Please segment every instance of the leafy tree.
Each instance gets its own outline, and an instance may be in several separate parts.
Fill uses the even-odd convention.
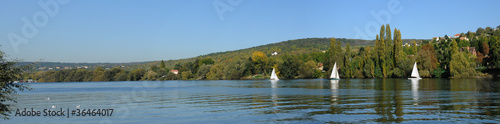
[[[220,64],[215,64],[217,65],[213,65],[210,69],[210,70],[207,74],[207,79],[210,80],[220,80],[224,79],[224,75],[223,71],[224,69],[224,65]]]
[[[481,42],[481,45],[480,52],[484,53],[486,55],[490,54],[489,53],[489,51],[490,47],[489,49],[488,41],[485,41]]]
[[[329,77],[329,73],[332,73],[331,72],[333,67],[336,62],[339,68],[343,66],[340,65],[343,65],[343,59],[344,55],[343,55],[340,41],[337,41],[335,38],[331,38],[330,41],[330,46],[327,52],[326,53],[324,67],[323,69],[328,72],[328,73],[325,73],[324,77],[327,78]]]
[[[363,73],[366,77],[373,78],[374,76],[375,65],[372,59],[372,53],[370,48],[369,46],[365,48],[366,52],[366,55],[365,53],[364,59],[365,63],[362,70],[363,70]]]
[[[416,55],[418,53],[417,44],[415,40],[413,40],[412,51],[412,55]]]
[[[432,72],[436,69],[437,69],[439,64],[436,56],[438,55],[431,44],[424,44],[419,52],[418,51],[417,57],[418,67],[420,74],[420,76],[425,77],[431,77],[431,72]]]
[[[156,80],[158,78],[158,74],[155,72],[151,70],[147,71],[144,75],[144,79],[142,80]]]
[[[344,67],[345,68],[341,69],[341,75],[342,73],[344,77],[351,78],[353,77],[353,73],[354,69],[351,64],[352,58],[351,54],[351,49],[349,43],[346,45],[345,52],[343,59]]]
[[[144,75],[146,72],[146,70],[142,68],[134,70],[129,74],[128,79],[130,81],[137,81],[141,80]]]
[[[161,68],[155,65],[154,65],[150,67],[150,70],[154,72],[156,72]]]
[[[109,81],[106,77],[104,73],[105,72],[104,68],[100,67],[97,67],[95,70],[94,68],[92,81]]]
[[[318,69],[316,69],[316,62],[312,61],[314,60],[310,60],[303,65],[299,67],[299,73],[300,71],[299,76],[301,78],[318,78],[314,76],[316,75],[315,74]]]
[[[186,72],[182,72],[181,76],[182,74],[182,80],[187,80],[191,78],[192,76],[192,72],[190,71],[184,71]]]
[[[165,62],[162,60],[160,64],[160,68],[166,68]]]
[[[123,71],[118,73],[114,76],[114,81],[126,81],[128,79],[128,75],[129,75],[127,72]]]
[[[13,61],[9,61],[3,58],[4,54],[1,50],[0,53],[0,89],[1,87],[0,94],[0,116],[4,119],[9,119],[9,117],[12,112],[13,104],[11,103],[17,103],[17,101],[15,97],[15,95],[18,91],[31,90],[32,90],[29,86],[21,83],[12,83],[15,81],[19,79],[22,73],[28,70],[33,66],[32,64],[25,66],[16,66],[17,62]]]
[[[171,72],[168,72],[167,76],[166,74],[166,79],[169,80],[177,80],[178,78],[179,77],[175,74]]]
[[[295,56],[284,55],[282,61],[283,59],[283,63],[277,68],[280,70],[280,77],[284,77],[286,79],[291,79],[298,75],[299,73],[299,67],[303,65],[303,62]]]
[[[490,60],[493,66],[498,67],[500,64],[500,42],[498,37],[496,36],[492,36],[489,41],[489,43],[490,51],[489,49],[490,55],[490,59],[492,60]]]
[[[199,69],[197,73],[197,76],[203,79],[205,79],[207,75],[207,73],[211,72],[210,71],[211,66],[212,68],[212,64],[203,64],[203,65],[199,67]]]
[[[469,54],[468,56],[467,52],[459,52],[457,43],[453,40],[451,44],[452,44],[452,52],[451,50],[452,55],[452,59],[450,62],[450,73],[451,77],[456,78],[466,78],[476,76],[477,74],[474,68],[474,63],[472,59],[470,59]]]
[[[206,64],[212,64],[213,65],[215,63],[213,59],[211,58],[204,58],[199,61],[199,66]]]
[[[268,59],[267,57],[263,52],[257,51],[252,54],[252,62],[254,63],[257,73],[264,72],[264,66],[265,68],[267,61],[268,63]]]
[[[246,69],[245,63],[246,65],[246,60],[244,59],[239,59],[235,61],[230,62],[230,63],[226,64],[228,65],[224,68],[224,74],[226,77],[226,79],[233,80],[237,79],[241,79],[243,76]]]
[[[401,63],[403,63],[402,59],[405,58],[404,51],[403,53],[402,41],[400,31],[396,28],[394,32],[394,67],[397,68],[399,67],[397,66],[401,66]]]

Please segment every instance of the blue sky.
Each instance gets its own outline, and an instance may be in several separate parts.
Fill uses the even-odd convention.
[[[145,1],[131,0],[109,0],[105,1],[97,0],[34,0],[30,1],[8,0],[1,0],[0,5],[0,50],[6,53],[9,59],[17,58],[26,61],[33,61],[40,60],[52,62],[133,62],[165,60],[187,58],[217,52],[240,49],[294,39],[324,37],[374,39],[379,30],[380,24],[389,23],[392,29],[397,28],[401,30],[403,39],[415,38],[424,39],[469,31],[474,31],[479,27],[497,27],[500,23],[500,6],[500,1],[496,0],[473,1],[457,0],[382,0],[378,1],[366,0],[361,1],[311,0],[198,0],[191,1],[181,0],[172,1],[164,0],[149,0]],[[38,3],[54,3],[48,7],[50,11],[45,10],[44,4]],[[27,29],[30,22],[37,32]],[[216,7],[222,10],[218,14]],[[23,19],[27,20],[28,25]]]

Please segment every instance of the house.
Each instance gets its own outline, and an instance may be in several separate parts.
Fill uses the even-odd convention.
[[[456,34],[452,37],[455,38],[457,38],[461,36],[461,34]]]
[[[476,52],[475,47],[462,47],[460,50],[460,52],[467,51],[473,55],[476,56],[477,55]]]
[[[324,66],[323,67],[323,63],[318,63],[316,66],[317,69],[319,70],[323,70]]]
[[[470,40],[466,37],[460,37],[460,40],[464,40],[468,41]]]
[[[176,75],[178,75],[178,70],[170,70],[170,72]]]
[[[439,39],[439,37],[434,37],[432,38],[433,40],[431,41],[436,41],[436,43]]]
[[[274,52],[270,55],[274,56],[279,54],[275,51],[276,52]]]
[[[412,44],[405,43],[405,44],[401,46],[406,47],[404,46],[410,47],[411,45]]]

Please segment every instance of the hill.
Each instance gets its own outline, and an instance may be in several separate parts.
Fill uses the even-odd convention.
[[[330,44],[330,38],[306,38],[302,39],[298,39],[278,42],[270,44],[257,46],[239,50],[220,52],[212,53],[195,57],[175,60],[168,60],[164,62],[168,68],[173,68],[176,64],[180,63],[193,62],[197,59],[207,58],[211,58],[217,62],[226,62],[232,59],[237,58],[246,58],[250,57],[252,53],[256,51],[260,51],[266,53],[269,57],[273,52],[277,52],[280,56],[284,53],[293,55],[317,52],[320,52],[327,49]],[[147,62],[141,62],[119,63],[72,63],[50,62],[38,62],[35,66],[35,70],[40,71],[55,70],[72,69],[83,68],[91,70],[97,67],[102,67],[108,69],[115,67],[120,67],[126,70],[131,70],[139,68],[148,68],[153,65],[159,65],[160,61],[149,61]],[[352,46],[354,46],[354,52],[358,48],[362,46],[372,46],[375,44],[374,40],[346,39],[347,38],[337,38],[336,40],[341,42],[343,47],[348,43]],[[423,39],[403,39],[403,43],[408,43],[414,40],[419,41]],[[18,65],[26,65],[33,62],[19,62]]]
[[[197,59],[206,58],[211,58],[217,62],[226,62],[232,59],[237,58],[246,58],[250,57],[253,52],[258,51],[263,52],[269,56],[274,52],[277,52],[279,55],[284,53],[294,55],[308,53],[320,52],[328,49],[330,42],[330,38],[307,38],[303,39],[298,39],[285,41],[264,45],[257,46],[249,48],[231,51],[212,53],[205,55],[201,55],[196,57],[176,60],[169,60],[164,62],[168,68],[173,68],[175,64],[189,62],[193,62]],[[372,40],[350,39],[342,38],[336,38],[336,40],[341,42],[343,48],[348,42],[351,46],[355,46],[354,49],[358,48],[362,46],[373,46],[376,42]],[[145,68],[149,67],[153,65],[159,65],[159,61],[149,63],[145,64],[139,65],[133,68]],[[418,41],[427,40],[429,39],[403,39],[403,43],[409,43],[413,41],[413,40]]]

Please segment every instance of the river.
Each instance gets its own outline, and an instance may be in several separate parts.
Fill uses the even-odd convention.
[[[416,81],[405,79],[343,79],[334,81],[322,79],[301,79],[299,80],[281,80],[274,82],[267,80],[226,80],[204,81],[157,81],[93,82],[41,83],[34,83],[28,84],[35,90],[20,92],[16,95],[17,101],[10,120],[1,120],[2,123],[123,123],[371,123],[376,122],[429,123],[500,123],[500,79],[423,79]],[[73,110],[81,110],[85,109],[106,111],[108,113],[86,113],[79,116],[71,114]],[[25,116],[15,115],[17,110],[40,111],[41,116]],[[44,116],[44,110],[64,111],[64,116]],[[113,115],[109,115],[111,109]]]

